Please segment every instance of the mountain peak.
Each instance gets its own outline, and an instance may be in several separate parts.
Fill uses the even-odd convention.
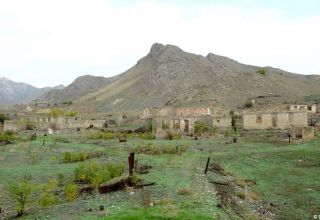
[[[178,47],[174,45],[169,45],[171,44],[164,45],[160,43],[154,43],[151,47],[150,52],[151,56],[153,56],[157,57],[165,51],[169,50],[177,52],[181,52],[182,50]]]

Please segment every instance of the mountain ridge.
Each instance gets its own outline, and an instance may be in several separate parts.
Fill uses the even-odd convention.
[[[76,106],[80,108],[86,104],[90,103],[90,106],[95,106],[95,111],[99,112],[108,111],[133,110],[140,110],[146,107],[161,107],[170,105],[175,106],[204,106],[222,104],[229,108],[234,108],[243,106],[246,100],[264,96],[274,96],[278,97],[276,102],[294,101],[297,97],[302,97],[313,94],[320,94],[320,89],[317,83],[320,82],[320,77],[300,75],[271,67],[260,67],[240,63],[230,58],[210,53],[206,56],[198,55],[186,52],[174,45],[166,45],[155,43],[152,46],[148,54],[139,60],[136,65],[119,75],[117,79],[105,87],[94,92],[83,96],[75,100]]]

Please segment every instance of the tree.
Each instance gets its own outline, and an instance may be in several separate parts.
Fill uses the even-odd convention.
[[[55,108],[53,109],[51,109],[50,113],[49,111],[49,115],[55,118],[58,118],[56,117],[60,116],[64,115],[63,111],[61,109]]]
[[[2,124],[3,125],[5,120],[9,120],[9,117],[4,114],[0,114],[0,124]]]

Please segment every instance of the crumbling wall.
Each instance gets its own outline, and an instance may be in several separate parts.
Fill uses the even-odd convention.
[[[231,116],[227,115],[229,116],[213,116],[212,121],[212,126],[215,127],[223,128],[227,128],[231,127]]]
[[[303,128],[302,131],[302,139],[308,141],[313,140],[315,137],[315,133],[314,129],[309,127],[310,128]]]
[[[298,127],[308,127],[308,113],[306,112],[277,112],[275,113],[244,113],[243,117],[244,129],[272,129],[270,128],[276,129],[274,128],[285,129],[293,127],[291,126]]]

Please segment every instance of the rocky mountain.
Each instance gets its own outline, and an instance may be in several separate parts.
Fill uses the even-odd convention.
[[[242,107],[248,98],[263,102],[280,102],[293,101],[301,97],[316,94],[320,94],[320,80],[319,76],[308,76],[290,73],[283,70],[270,67],[261,67],[246,65],[226,57],[220,56],[210,53],[206,57],[186,52],[176,46],[170,45],[164,45],[156,43],[151,48],[150,52],[144,57],[138,61],[136,65],[120,75],[115,79],[102,88],[92,93],[84,95],[75,101],[75,107],[80,108],[86,106],[94,107],[94,111],[99,112],[111,111],[140,110],[146,107],[162,107],[167,105],[182,106],[213,106],[219,103],[231,108]],[[66,90],[60,90],[62,94]]]
[[[85,75],[79,77],[73,82],[65,88],[61,89],[52,90],[44,94],[40,97],[33,101],[33,104],[41,105],[54,104],[56,103],[59,104],[72,101],[82,96],[100,89],[112,82],[113,78],[109,78],[93,76],[89,75]]]
[[[3,77],[0,77],[0,104],[2,105],[23,104],[28,103],[32,100],[53,89],[60,89],[64,87],[62,85],[54,87],[37,88],[28,84],[15,82]]]

